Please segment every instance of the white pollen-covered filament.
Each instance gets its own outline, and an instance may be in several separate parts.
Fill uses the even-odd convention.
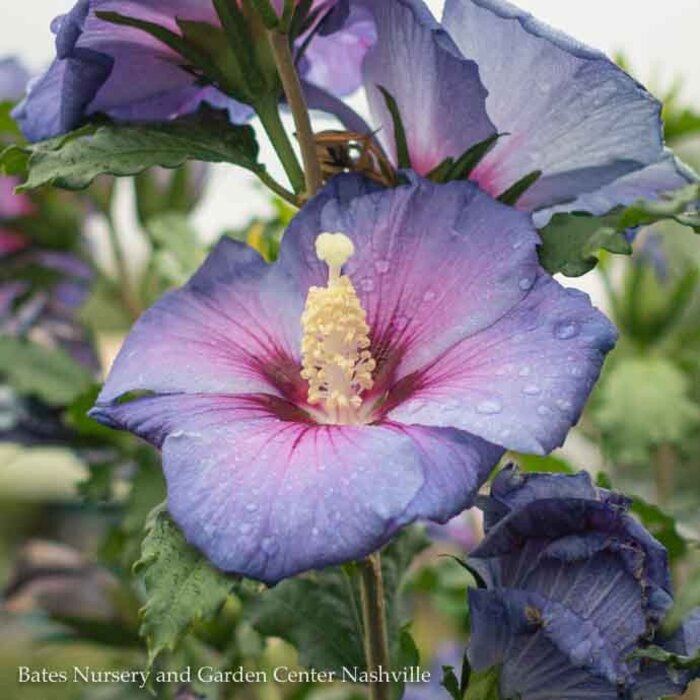
[[[303,330],[302,347],[302,376],[309,384],[308,399],[310,404],[323,406],[324,412],[323,419],[330,423],[352,424],[360,422],[359,409],[362,404],[361,393],[373,387],[372,373],[377,365],[370,352],[369,328],[366,321],[366,316],[350,278],[341,274],[341,268],[354,252],[352,241],[343,234],[321,234],[316,241],[316,251],[319,258],[329,265],[329,279],[326,287],[310,287],[301,321]]]

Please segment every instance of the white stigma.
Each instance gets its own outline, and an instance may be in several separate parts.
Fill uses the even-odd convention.
[[[329,280],[339,276],[341,268],[355,252],[355,248],[353,243],[349,237],[342,233],[322,233],[317,238],[315,244],[316,253],[318,258],[329,266]]]
[[[373,386],[372,373],[377,365],[368,349],[370,345],[366,316],[350,278],[341,274],[341,268],[354,253],[354,245],[348,237],[341,233],[322,233],[316,240],[316,254],[330,268],[327,287],[310,287],[301,321],[303,330],[302,347],[302,376],[309,384],[308,399],[310,404],[321,404],[325,410],[324,419],[331,423],[360,423],[358,410],[362,404],[362,393]]]

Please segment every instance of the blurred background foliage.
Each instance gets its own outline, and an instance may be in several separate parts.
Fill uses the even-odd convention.
[[[169,523],[157,508],[166,495],[157,452],[130,436],[98,425],[84,416],[123,337],[141,311],[168,289],[183,283],[203,260],[213,242],[201,239],[191,220],[207,186],[207,166],[191,164],[174,171],[150,170],[131,180],[100,179],[81,194],[47,189],[30,195],[12,193],[18,181],[7,177],[0,179],[0,575],[3,589],[0,614],[0,697],[12,700],[125,700],[152,696],[134,685],[16,685],[17,665],[63,669],[74,665],[105,669],[142,669],[150,662],[163,671],[194,667],[263,670],[329,655],[308,639],[287,638],[277,623],[281,610],[295,610],[339,631],[338,658],[355,659],[354,639],[311,580],[286,582],[261,605],[254,585],[212,576],[199,559],[178,563],[199,572],[215,606],[194,621],[181,610],[195,601],[168,598],[173,570],[159,569],[148,553],[165,542]],[[635,231],[635,253],[628,259],[604,253],[593,277],[602,303],[622,333],[582,421],[562,450],[547,459],[513,455],[525,469],[560,471],[585,469],[607,475],[615,487],[636,496],[634,511],[670,550],[680,591],[678,613],[700,603],[700,558],[696,555],[700,528],[700,325],[700,246],[687,228],[665,223]],[[472,577],[449,554],[463,556],[480,538],[479,517],[470,511],[443,527],[429,528],[430,546],[420,533],[406,534],[385,558],[390,592],[402,585],[408,610],[396,610],[395,654],[407,664],[417,658],[441,677],[441,664],[459,666],[468,623],[464,592]],[[362,694],[351,686],[211,684],[190,686],[176,681],[153,686],[158,697],[180,700],[257,697],[261,700],[344,699]],[[676,88],[664,97],[668,144],[696,168],[700,168],[700,114],[679,101]],[[220,232],[251,244],[268,260],[274,260],[293,210],[281,200],[272,200],[269,218],[256,218],[240,229]],[[20,138],[4,104],[0,109],[0,140],[9,143]],[[132,202],[133,219],[124,227],[116,201]],[[151,660],[138,632],[142,623],[154,650],[163,652]],[[167,616],[169,630],[148,628],[154,614]],[[328,589],[343,585],[341,569],[329,572]],[[410,636],[399,631],[408,611],[413,619]],[[422,691],[437,697],[439,687]],[[406,577],[399,576],[413,559]]]

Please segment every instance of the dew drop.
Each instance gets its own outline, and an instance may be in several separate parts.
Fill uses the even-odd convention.
[[[239,525],[239,532],[244,535],[250,532],[253,526],[249,523],[243,523]]]
[[[375,262],[375,267],[377,271],[381,274],[387,273],[390,267],[390,263],[386,260],[379,260]]]
[[[526,377],[530,375],[531,373],[531,369],[529,366],[525,366],[520,369],[518,373],[520,377]]]
[[[551,410],[548,406],[544,405],[540,405],[539,407],[538,405],[537,411],[538,415],[542,416],[546,416],[550,414],[551,414]]]
[[[246,505],[246,511],[250,513],[253,513],[258,510],[258,506],[256,504],[250,503]]]
[[[574,338],[579,334],[580,330],[578,323],[574,321],[563,321],[555,324],[553,333],[558,339],[565,340]]]
[[[424,302],[427,303],[434,301],[436,297],[436,293],[432,291],[429,290],[424,294],[423,299]]]
[[[539,386],[532,384],[528,384],[522,390],[524,394],[531,396],[537,395],[541,393],[541,390]]]
[[[370,278],[365,278],[361,280],[360,285],[361,289],[366,292],[370,292],[374,290],[375,284],[374,286],[374,281]]]
[[[570,366],[569,371],[570,375],[574,377],[579,377],[583,376],[584,372],[583,368],[577,365],[575,365],[571,367]]]
[[[525,291],[529,291],[533,287],[534,283],[534,278],[523,278],[519,280],[518,286],[521,290]]]
[[[563,412],[568,412],[574,407],[570,401],[562,399],[556,401],[557,408]]]
[[[487,415],[491,415],[500,413],[503,409],[502,405],[499,401],[493,400],[486,400],[478,404],[476,408],[476,412],[482,414]]]

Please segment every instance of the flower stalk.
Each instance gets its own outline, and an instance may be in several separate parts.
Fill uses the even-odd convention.
[[[391,694],[391,685],[379,679],[379,671],[389,671],[388,639],[386,625],[386,608],[380,554],[376,553],[359,562],[361,585],[361,594],[363,618],[365,653],[367,668],[371,678],[375,674],[378,680],[371,680],[369,684],[369,700],[390,700]]]
[[[288,104],[293,116],[302,157],[306,188],[306,197],[311,197],[322,187],[322,175],[320,165],[317,158],[315,142],[310,118],[300,81],[291,52],[288,35],[273,30],[268,33],[271,48]]]

